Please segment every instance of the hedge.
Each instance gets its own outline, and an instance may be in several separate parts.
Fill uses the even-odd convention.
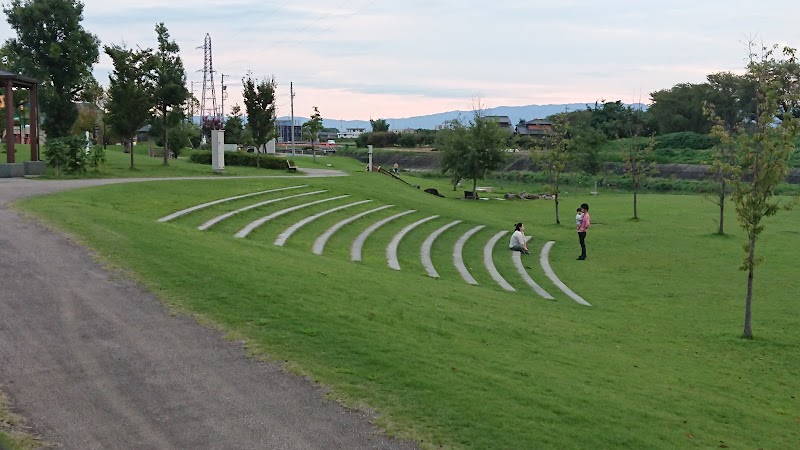
[[[257,157],[255,153],[237,152],[224,152],[225,165],[236,166],[242,166],[257,167]],[[266,169],[283,170],[287,169],[287,160],[267,155],[260,155],[260,167]],[[189,158],[190,162],[209,165],[212,163],[212,155],[210,151],[200,151],[198,150],[191,153]]]

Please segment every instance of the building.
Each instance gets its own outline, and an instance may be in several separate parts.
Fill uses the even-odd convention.
[[[347,128],[345,132],[341,132],[337,133],[337,138],[344,139],[356,139],[362,134],[366,132],[366,128]]]
[[[500,128],[509,132],[512,133],[514,132],[514,128],[512,123],[510,117],[506,116],[485,116],[486,119],[494,120],[499,124]]]
[[[551,121],[540,119],[535,119],[516,125],[516,133],[521,136],[545,136],[553,133],[553,124]]]
[[[295,121],[294,127],[291,120],[276,120],[276,127],[278,135],[277,140],[279,142],[292,142],[292,130],[294,133],[294,141],[298,142],[302,141],[302,126]]]

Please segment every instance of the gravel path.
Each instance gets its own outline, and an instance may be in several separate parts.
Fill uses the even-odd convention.
[[[323,390],[303,378],[285,372],[280,365],[247,359],[240,344],[225,340],[219,332],[200,325],[189,317],[169,315],[157,298],[134,283],[98,264],[87,251],[62,234],[45,229],[8,206],[12,200],[73,188],[143,180],[108,180],[40,181],[0,179],[0,373],[0,383],[15,403],[15,408],[44,439],[67,449],[177,448],[243,449],[414,448],[416,444],[388,439],[371,426],[369,414],[349,411],[325,399]]]

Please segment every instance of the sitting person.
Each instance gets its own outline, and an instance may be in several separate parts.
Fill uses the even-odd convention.
[[[516,223],[515,226],[515,230],[511,236],[510,241],[509,247],[511,250],[518,251],[529,256],[530,252],[527,246],[527,240],[524,234],[524,225],[521,223]]]
[[[392,168],[393,173],[398,174],[399,172],[399,165],[396,161],[393,165],[393,170]]]

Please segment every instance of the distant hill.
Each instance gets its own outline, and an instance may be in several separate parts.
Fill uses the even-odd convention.
[[[513,124],[517,124],[520,119],[529,120],[546,117],[560,112],[586,109],[587,103],[572,103],[570,104],[532,105],[522,106],[504,106],[493,108],[489,108],[485,110],[486,115],[508,116]],[[434,129],[443,123],[460,117],[468,121],[473,111],[449,111],[429,115],[401,118],[386,118],[391,130],[396,131],[407,129]],[[324,119],[323,123],[326,128],[336,128],[342,131],[347,128],[361,128],[370,129],[370,120],[348,120]],[[301,123],[308,119],[295,117]],[[288,120],[290,117],[280,117],[281,120]],[[592,106],[595,102],[589,102]]]

